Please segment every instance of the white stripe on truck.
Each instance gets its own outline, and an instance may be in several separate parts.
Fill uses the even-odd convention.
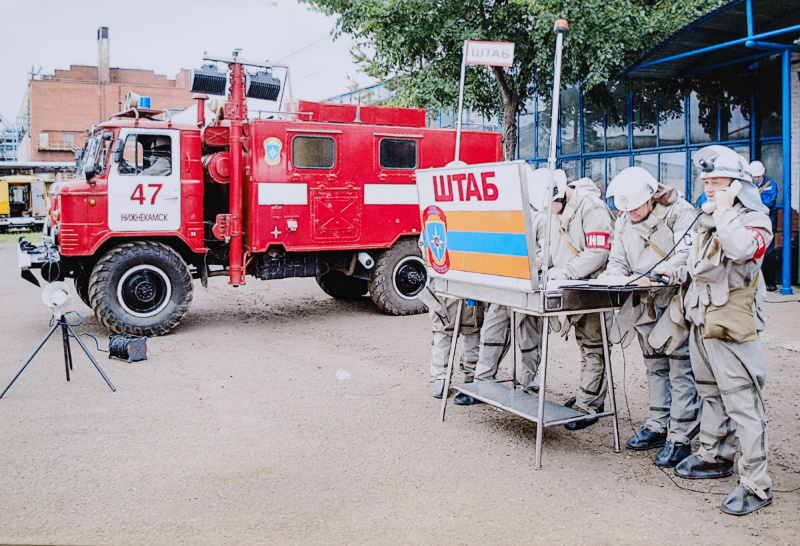
[[[416,184],[365,184],[364,189],[364,205],[416,205],[419,203]]]

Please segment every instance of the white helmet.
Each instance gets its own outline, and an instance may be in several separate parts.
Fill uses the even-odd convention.
[[[749,167],[750,173],[753,177],[757,177],[765,175],[765,167],[761,161],[756,160],[750,163]]]
[[[700,149],[696,154],[694,160],[695,165],[701,170],[701,178],[723,178],[738,179],[744,181],[752,182],[752,178],[749,171],[750,166],[746,159],[738,153],[728,147],[719,145],[713,145]]]
[[[554,170],[554,195],[549,200],[547,194],[550,172],[548,168],[533,169],[529,164],[527,180],[530,204],[532,207],[539,211],[545,210],[551,201],[563,196],[566,190],[567,180],[566,173],[560,169]]]
[[[641,167],[628,167],[619,173],[610,183],[607,190],[607,197],[611,206],[624,212],[633,210],[641,206],[651,199],[658,189],[658,182],[647,170]]]

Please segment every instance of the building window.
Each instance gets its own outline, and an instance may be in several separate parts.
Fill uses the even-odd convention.
[[[621,84],[617,84],[611,91],[614,102],[615,110],[606,114],[606,137],[607,141],[606,148],[609,151],[628,150],[628,92],[626,87]]]
[[[642,90],[633,96],[633,148],[650,148],[657,146],[656,117],[656,96],[654,91],[650,90]]]
[[[580,131],[579,114],[580,94],[578,88],[574,86],[565,89],[561,96],[561,155],[570,155],[580,153]]]
[[[536,107],[538,114],[538,121],[537,152],[536,156],[540,158],[547,158],[549,154],[551,123],[551,110],[543,98],[539,97],[537,101]]]
[[[658,104],[658,130],[659,146],[668,146],[681,145],[685,144],[684,99],[678,92],[674,94],[665,94],[659,95]]]
[[[661,184],[674,188],[682,195],[685,195],[686,189],[686,156],[685,152],[677,152],[673,153],[668,153],[660,154],[659,167],[659,180]]]
[[[39,147],[41,148],[45,148],[49,147],[49,134],[44,132],[39,134]]]
[[[330,137],[313,137],[297,136],[292,141],[292,159],[294,167],[304,169],[330,169],[335,166],[336,148],[335,140]]]
[[[693,144],[701,144],[719,140],[719,116],[718,103],[701,99],[696,92],[692,92],[690,96],[690,142]]]
[[[66,144],[74,144],[74,140],[75,140],[74,134],[69,133],[65,133],[63,136],[63,142]]]

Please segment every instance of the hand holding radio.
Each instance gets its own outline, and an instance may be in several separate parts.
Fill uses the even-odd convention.
[[[708,214],[712,214],[716,209],[721,209],[732,208],[735,198],[742,189],[742,183],[738,180],[733,180],[729,187],[716,191],[713,200],[711,199],[707,200],[701,207],[702,211]]]

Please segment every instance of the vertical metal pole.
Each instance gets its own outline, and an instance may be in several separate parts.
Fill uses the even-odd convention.
[[[460,298],[458,302],[449,356],[441,405],[439,421],[443,423],[445,415],[447,400],[449,395],[449,391],[454,363],[457,342],[460,331],[462,309],[464,301]]]
[[[612,367],[611,364],[607,332],[606,319],[605,321],[606,314],[601,311],[600,316],[602,339],[605,370],[608,384],[608,392],[610,404],[610,410],[613,414],[612,417],[615,452],[620,453],[620,444],[618,422]]]
[[[791,284],[791,147],[791,94],[790,83],[791,61],[791,51],[787,49],[782,52],[782,144],[783,166],[783,224],[782,228],[783,238],[782,267],[782,279],[781,295],[793,295]]]
[[[516,338],[516,314],[512,309],[510,312],[510,324],[511,328],[510,339],[510,349],[512,353],[512,390],[516,390],[517,380],[517,361]]]
[[[463,102],[463,98],[465,82],[465,72],[467,47],[468,41],[465,41],[462,50],[462,58],[460,80],[458,110],[456,142],[454,161],[459,161],[460,157],[461,125],[461,121]]]
[[[568,31],[567,21],[563,19],[558,19],[553,27],[556,34],[556,43],[552,105],[550,144],[548,163],[549,172],[548,179],[548,196],[552,196],[554,183],[554,172],[556,168],[556,156],[557,134],[559,123],[560,89],[561,81],[561,64],[564,34]],[[550,257],[550,234],[552,222],[551,204],[547,209],[548,213],[546,224],[544,257],[542,272],[541,306],[544,310],[545,291],[547,287],[547,275]]]
[[[752,7],[752,0],[746,0],[746,11],[747,25],[748,37],[754,36],[753,12]]]
[[[231,165],[230,182],[230,209],[231,227],[229,269],[230,280],[229,284],[236,286],[245,284],[245,278],[243,264],[242,217],[243,201],[243,186],[242,129],[243,121],[247,119],[246,105],[244,99],[244,75],[241,63],[233,63],[231,67],[231,87],[229,101],[225,108],[226,118],[230,120],[230,161]]]
[[[544,416],[546,385],[546,378],[549,347],[549,317],[542,315],[542,335],[541,358],[539,369],[539,384],[536,441],[535,469],[541,469],[542,448],[542,444],[544,425]]]
[[[66,380],[70,382],[70,370],[72,370],[72,361],[69,340],[69,334],[67,330],[66,324],[62,315],[58,318],[58,322],[61,326],[63,347],[65,366],[66,376]]]

